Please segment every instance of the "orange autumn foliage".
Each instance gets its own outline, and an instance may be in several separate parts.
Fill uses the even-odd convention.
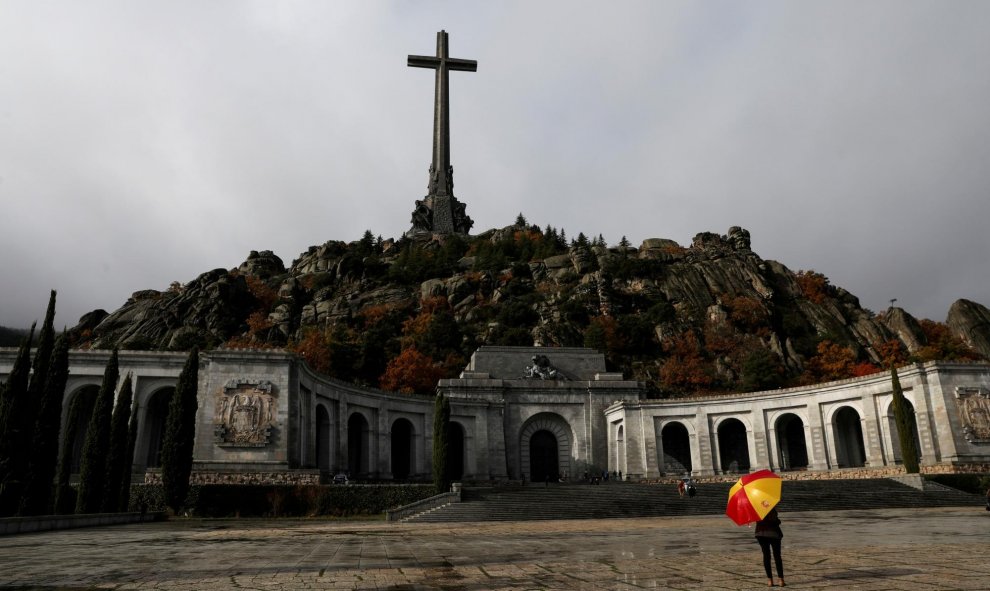
[[[311,329],[306,331],[303,338],[297,342],[290,343],[287,348],[297,354],[305,360],[309,367],[318,372],[326,374],[330,373],[331,367],[331,352],[328,340],[322,332],[316,329]]]
[[[830,286],[828,278],[822,274],[811,270],[807,271],[802,270],[797,273],[795,279],[798,286],[803,296],[815,304],[823,304]]]
[[[380,379],[380,387],[385,390],[409,394],[413,393],[428,394],[435,392],[438,380],[444,376],[444,370],[429,357],[421,353],[414,347],[407,347],[396,357],[389,362],[384,373]]]
[[[665,387],[678,391],[690,391],[708,388],[714,381],[711,365],[702,357],[700,344],[696,335],[692,332],[688,331],[677,336],[664,344],[663,348],[670,356],[660,369],[660,381]]]

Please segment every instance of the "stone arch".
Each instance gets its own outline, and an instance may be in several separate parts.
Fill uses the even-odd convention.
[[[464,426],[457,422],[451,421],[448,426],[448,469],[451,480],[455,481],[463,478],[465,471],[466,445],[466,432]]]
[[[390,470],[394,479],[403,480],[410,478],[414,464],[414,448],[413,444],[414,428],[412,423],[407,418],[398,418],[392,424],[390,432],[391,447]]]
[[[719,422],[717,426],[717,435],[719,451],[719,466],[722,473],[733,473],[748,472],[750,468],[750,461],[747,428],[740,418],[730,417]]]
[[[367,418],[361,412],[353,412],[348,419],[347,427],[348,449],[347,471],[354,477],[370,472],[370,427]]]
[[[333,455],[332,450],[331,423],[329,411],[323,404],[316,404],[316,463],[318,468],[322,474],[330,474],[332,467],[332,459]]]
[[[843,406],[834,413],[832,421],[833,434],[835,443],[836,460],[838,468],[855,467],[864,467],[866,457],[861,420],[859,412],[851,406]]]
[[[561,416],[554,413],[540,413],[527,420],[520,432],[520,463],[522,474],[525,478],[533,480],[532,465],[532,444],[534,437],[539,433],[537,443],[543,444],[536,451],[548,449],[551,439],[555,447],[556,467],[558,472],[571,478],[571,452],[573,439],[570,426]]]
[[[775,430],[777,441],[777,449],[778,453],[777,464],[780,470],[800,470],[807,469],[809,462],[803,419],[794,413],[783,413],[775,421]]]
[[[153,392],[145,405],[144,414],[143,447],[146,451],[145,456],[145,467],[150,468],[156,468],[161,466],[160,456],[165,434],[165,425],[171,400],[175,391],[175,387],[170,386],[161,388]]]
[[[888,443],[891,457],[896,465],[903,463],[903,456],[900,444],[899,433],[894,408],[893,399],[888,405],[886,414],[887,420],[887,425]],[[914,406],[906,397],[904,400],[906,412],[914,416],[915,431],[914,436],[914,443],[916,455],[919,461],[922,459],[920,443],[921,439],[918,424],[917,417]]]
[[[92,413],[100,387],[101,386],[93,384],[79,387],[70,395],[66,418],[63,422],[65,426],[62,435],[62,452],[69,460],[72,474],[78,474],[80,469],[82,450]]]
[[[661,429],[660,439],[661,439],[659,464],[662,472],[669,474],[691,473],[693,467],[691,456],[690,434],[686,426],[678,421],[673,421],[664,425]]]

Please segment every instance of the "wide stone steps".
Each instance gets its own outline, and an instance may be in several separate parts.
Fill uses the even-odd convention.
[[[427,513],[411,517],[406,521],[425,522],[517,521],[566,519],[592,519],[723,514],[731,483],[696,484],[697,496],[680,498],[674,484],[661,485],[614,482],[600,485],[574,484],[559,484],[488,488],[464,488],[461,503],[455,503]],[[983,504],[983,497],[944,487],[936,487],[923,491],[888,479],[860,479],[856,480],[784,481],[780,511],[844,510],[886,508],[915,508],[943,506],[979,506]]]

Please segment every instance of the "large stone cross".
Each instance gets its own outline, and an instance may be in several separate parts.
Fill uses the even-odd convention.
[[[466,218],[468,228],[471,224],[470,219],[463,214],[463,204],[459,204],[453,196],[453,173],[450,160],[449,90],[448,86],[449,70],[477,72],[477,62],[473,60],[450,58],[448,54],[448,36],[445,30],[437,33],[436,56],[426,56],[408,55],[408,66],[413,67],[430,68],[435,70],[435,91],[433,145],[433,152],[426,204],[417,203],[430,210],[430,220],[417,223],[417,213],[414,212],[414,231],[417,225],[429,227],[420,228],[442,233],[458,231],[464,231],[465,222],[457,218]]]

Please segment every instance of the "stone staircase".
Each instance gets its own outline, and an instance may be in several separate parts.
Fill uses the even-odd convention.
[[[448,522],[517,521],[567,519],[594,519],[722,514],[725,510],[730,483],[697,483],[697,496],[680,498],[674,484],[665,485],[614,482],[600,485],[576,484],[562,484],[496,487],[492,488],[464,488],[461,501],[407,518],[411,522]],[[783,498],[777,508],[782,512],[798,511],[936,507],[943,506],[982,506],[984,497],[941,486],[926,486],[924,491],[887,479],[855,479],[857,480],[784,481],[782,489]]]

